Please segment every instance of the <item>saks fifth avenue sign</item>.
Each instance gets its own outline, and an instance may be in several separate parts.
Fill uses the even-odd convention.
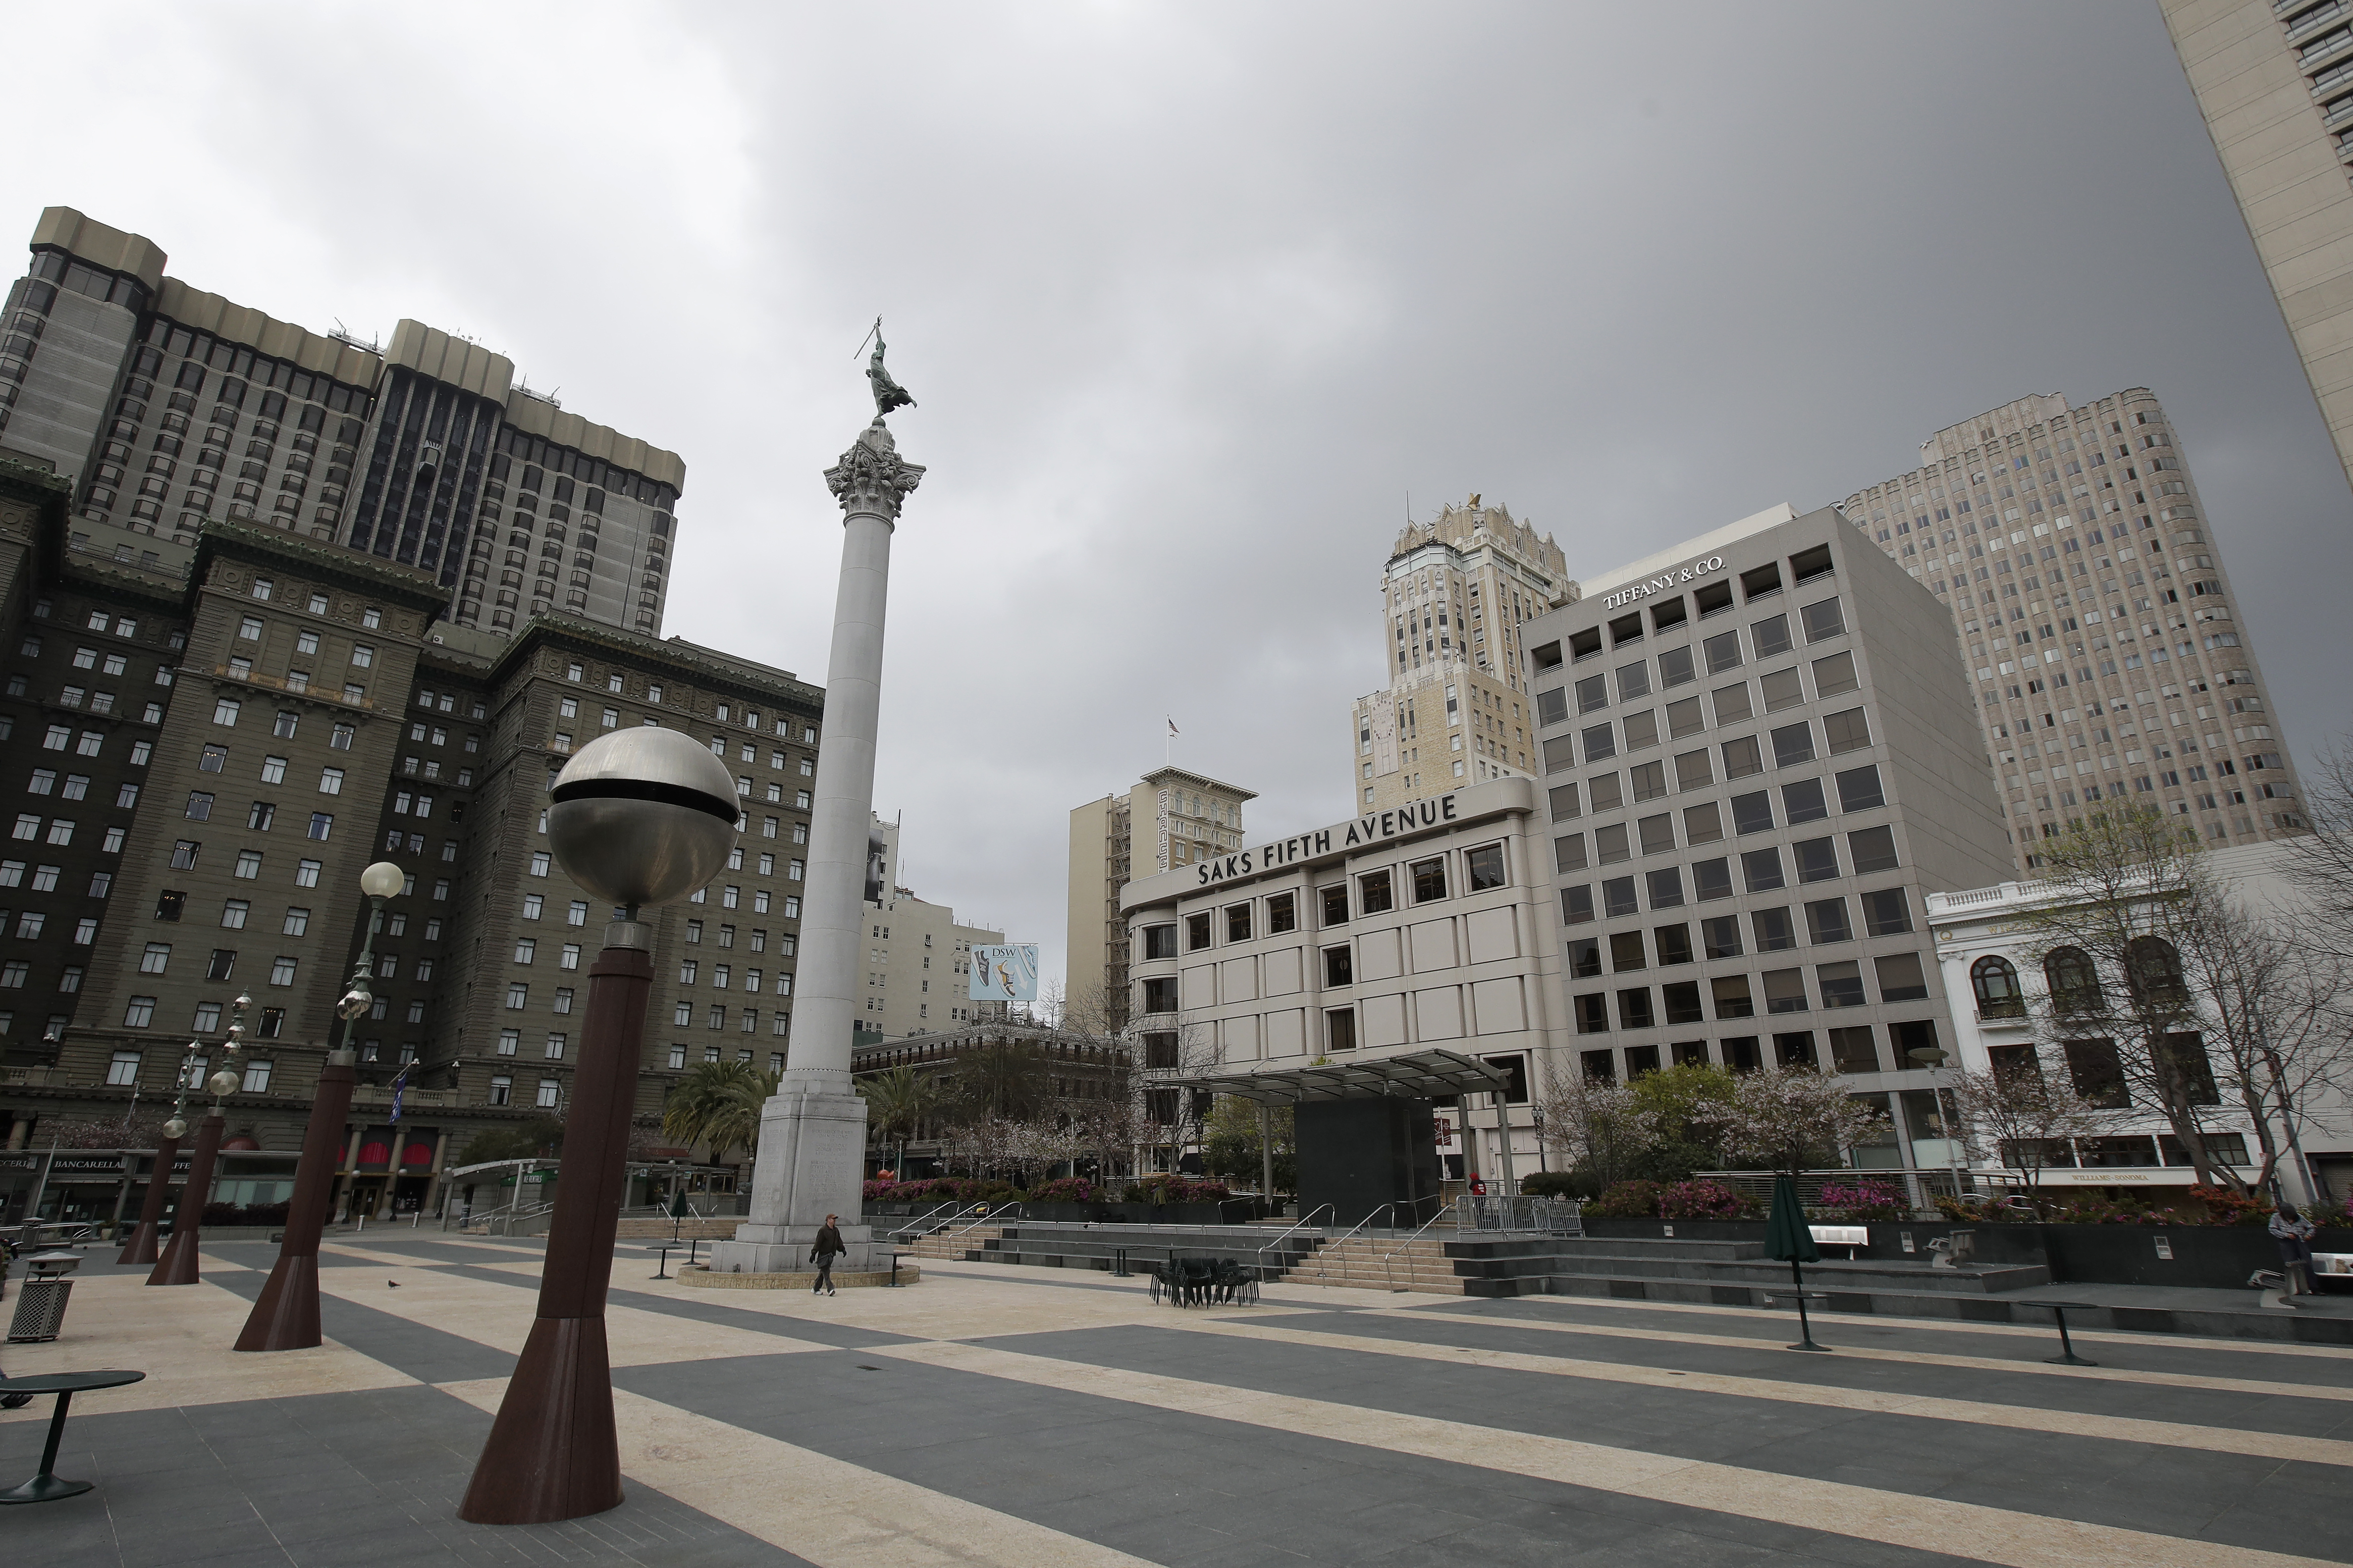
[[[1723,571],[1725,563],[1721,554],[1699,560],[1630,585],[1605,597],[1603,603],[1604,609],[1615,609]]]
[[[1459,820],[1458,798],[1451,794],[1437,800],[1426,801],[1356,819],[1344,826],[1324,829],[1198,863],[1196,868],[1198,886],[1276,868],[1303,859],[1378,842]]]

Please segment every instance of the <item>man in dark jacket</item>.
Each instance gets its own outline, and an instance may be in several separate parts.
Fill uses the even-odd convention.
[[[831,1279],[831,1270],[836,1258],[847,1250],[837,1224],[839,1215],[828,1215],[816,1236],[810,1258],[818,1266],[812,1293],[839,1294]]]

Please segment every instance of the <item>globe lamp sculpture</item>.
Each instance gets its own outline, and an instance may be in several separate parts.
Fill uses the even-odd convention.
[[[652,927],[638,921],[640,909],[670,901],[706,883],[723,866],[740,831],[735,781],[711,751],[677,731],[650,726],[608,734],[590,743],[562,770],[552,790],[547,835],[557,863],[578,886],[617,907],[589,978],[582,1052],[573,1085],[536,1317],[459,1512],[474,1523],[545,1523],[593,1514],[618,1505],[622,1493],[604,1314],[652,968]]]

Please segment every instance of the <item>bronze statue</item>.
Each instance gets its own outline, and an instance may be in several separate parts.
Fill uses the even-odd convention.
[[[885,345],[881,333],[881,319],[879,316],[871,334],[874,345],[866,373],[875,399],[877,420],[902,406],[915,406],[915,401],[909,393],[891,377],[884,365]]]

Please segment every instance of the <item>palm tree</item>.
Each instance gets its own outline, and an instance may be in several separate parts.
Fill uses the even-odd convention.
[[[949,1099],[940,1076],[903,1065],[864,1075],[856,1085],[868,1102],[870,1133],[886,1143],[895,1141],[902,1146],[918,1134],[923,1122],[940,1112]]]
[[[684,1144],[706,1143],[715,1163],[729,1148],[741,1147],[749,1152],[756,1147],[764,1103],[776,1092],[779,1076],[744,1062],[698,1063],[672,1089],[663,1108],[663,1133]]]

